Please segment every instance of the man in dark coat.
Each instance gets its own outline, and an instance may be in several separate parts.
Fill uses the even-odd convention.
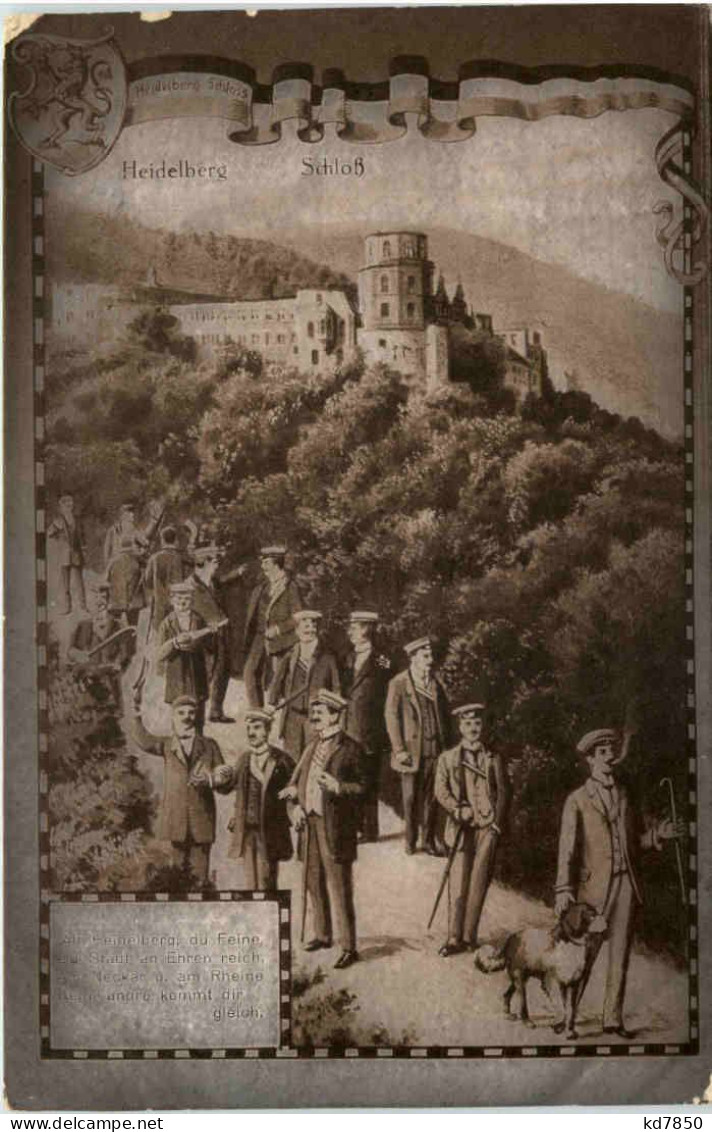
[[[179,696],[172,703],[172,735],[156,736],[147,731],[137,710],[132,722],[131,736],[138,747],[147,754],[162,758],[164,762],[164,786],[156,833],[156,839],[170,843],[172,864],[191,875],[191,886],[203,887],[208,879],[210,850],[215,839],[216,813],[213,791],[213,777],[217,769],[223,765],[223,759],[217,742],[198,733],[196,725],[196,700],[189,696]]]
[[[315,610],[299,610],[294,616],[298,641],[290,651],[281,658],[266,696],[269,706],[276,709],[283,703],[277,728],[277,737],[296,764],[313,733],[310,724],[310,702],[313,692],[321,688],[339,692],[340,686],[337,662],[334,656],[323,648],[319,635],[319,624],[322,614]]]
[[[644,832],[637,812],[624,786],[616,781],[615,768],[622,757],[617,751],[617,738],[614,730],[603,728],[586,733],[577,745],[576,752],[585,758],[589,772],[586,782],[567,797],[563,810],[560,834],[555,909],[559,917],[572,902],[587,903],[597,910],[607,924],[607,966],[603,1018],[603,1031],[626,1038],[635,1036],[624,1025],[623,1008],[636,908],[643,902],[637,859],[641,848],[662,848],[662,841],[684,835],[684,823],[676,826],[668,819],[656,822]]]
[[[140,613],[145,604],[145,598],[142,581],[143,574],[140,555],[132,541],[127,539],[119,545],[119,549],[108,566],[107,579],[110,591],[110,607],[113,613],[121,616],[126,623],[136,627]]]
[[[74,497],[69,493],[64,493],[59,500],[59,513],[52,522],[47,531],[47,537],[58,540],[60,573],[62,586],[62,603],[60,612],[69,615],[72,611],[72,588],[74,587],[80,609],[86,612],[86,598],[83,577],[84,556],[83,535],[81,524],[75,513]]]
[[[448,815],[445,833],[446,846],[451,850],[456,846],[449,875],[449,918],[447,942],[440,948],[440,955],[446,957],[476,947],[479,921],[493,872],[497,847],[503,831],[509,796],[509,783],[501,755],[488,751],[481,741],[484,703],[472,702],[454,709],[453,713],[459,724],[461,738],[459,743],[439,756],[436,773],[435,796]]]
[[[228,827],[231,837],[228,855],[237,865],[236,889],[277,890],[279,861],[291,859],[293,851],[286,801],[278,796],[289,784],[294,767],[286,753],[270,745],[268,740],[273,714],[264,709],[251,709],[246,714],[246,729],[249,749],[241,755],[234,766],[219,768],[214,777],[215,789],[224,794],[235,790],[234,812]]]
[[[204,620],[192,609],[193,589],[189,580],[171,585],[170,593],[173,609],[159,626],[156,644],[156,655],[159,673],[165,675],[164,701],[170,705],[179,697],[189,696],[196,701],[196,726],[199,732],[203,730],[208,689],[205,654],[210,650],[212,637]]]
[[[171,610],[170,594],[170,586],[174,583],[183,581],[186,575],[186,565],[184,557],[177,544],[177,533],[174,527],[166,526],[160,531],[161,548],[148,559],[144,575],[144,588],[151,605],[151,624],[156,630]]]
[[[300,857],[305,871],[305,886],[312,908],[314,936],[304,947],[310,951],[332,947],[332,918],[341,952],[334,966],[340,969],[347,967],[358,960],[353,882],[353,862],[356,858],[361,802],[366,786],[362,747],[343,732],[342,723],[346,702],[339,694],[321,688],[312,700],[312,720],[316,736],[306,747],[285,794],[290,804],[290,817],[299,836]]]
[[[228,620],[227,613],[222,601],[222,596],[215,583],[215,576],[222,557],[222,550],[215,543],[197,547],[193,550],[194,565],[191,580],[193,587],[193,609],[207,623],[218,624]],[[230,678],[230,624],[222,624],[212,638],[213,645],[209,661],[209,696],[208,717],[211,722],[224,723],[235,722],[224,714],[224,701]]]
[[[434,793],[437,758],[448,745],[450,733],[450,718],[444,688],[433,672],[432,642],[426,636],[406,644],[405,650],[409,658],[409,668],[395,676],[389,683],[385,714],[386,725],[392,749],[391,765],[401,776],[405,829],[406,854],[416,852],[418,833],[420,829],[424,851],[441,857],[445,852],[440,835],[440,816]]]
[[[245,687],[249,705],[254,707],[263,706],[265,691],[269,686],[279,659],[292,648],[296,641],[294,614],[303,606],[297,586],[285,571],[286,547],[281,545],[263,547],[260,553],[260,565],[266,580],[254,589],[250,597],[245,624],[245,644],[246,658],[244,670]]]
[[[367,791],[363,803],[361,841],[374,841],[378,840],[378,794],[382,756],[388,744],[384,721],[384,711],[387,689],[387,670],[382,659],[376,656],[373,639],[378,622],[378,614],[370,611],[353,611],[350,616],[347,632],[352,646],[344,671],[344,694],[348,702],[343,729],[361,744],[365,753],[365,766],[367,774]]]

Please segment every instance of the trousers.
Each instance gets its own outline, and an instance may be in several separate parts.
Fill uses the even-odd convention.
[[[268,891],[276,890],[278,886],[278,861],[269,859],[264,855],[262,839],[257,829],[248,829],[244,836],[242,856],[235,861],[237,874],[237,887],[241,889]]]
[[[332,916],[337,941],[344,951],[356,950],[356,922],[353,887],[353,862],[335,862],[327,842],[324,818],[311,814],[308,818],[306,857],[304,864],[306,871],[306,889],[311,903],[314,935],[318,940],[331,941],[333,937],[332,926]]]
[[[459,847],[455,854],[449,877],[449,911],[448,942],[458,944],[476,944],[480,917],[493,872],[498,838],[497,833],[489,828],[479,829],[465,827],[462,833]]]
[[[406,847],[412,851],[416,848],[419,830],[424,846],[434,847],[436,840],[441,839],[442,825],[441,808],[435,798],[434,789],[437,758],[422,759],[418,772],[409,774],[402,774],[402,794],[405,825]]]
[[[183,871],[189,870],[191,875],[191,887],[203,887],[207,884],[211,843],[197,843],[190,841],[185,842],[171,842],[171,864]]]

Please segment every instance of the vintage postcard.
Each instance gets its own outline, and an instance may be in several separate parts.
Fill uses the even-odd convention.
[[[704,1095],[712,1068],[710,1028],[709,215],[708,10],[693,6],[348,9],[173,12],[150,22],[128,12],[43,15],[6,42],[7,795],[7,1091],[16,1108],[689,1102]]]

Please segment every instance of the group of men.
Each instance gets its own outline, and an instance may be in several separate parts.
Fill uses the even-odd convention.
[[[172,708],[172,734],[152,736],[142,724],[140,695],[134,700],[133,737],[140,749],[164,761],[164,793],[156,835],[169,845],[175,864],[191,873],[198,886],[208,881],[210,849],[216,834],[215,792],[235,794],[229,854],[235,865],[235,888],[271,890],[279,887],[279,864],[293,856],[293,834],[303,869],[303,917],[311,909],[311,935],[302,941],[309,952],[340,946],[335,966],[342,970],[358,960],[353,867],[359,842],[377,840],[379,783],[384,764],[399,775],[405,826],[405,852],[447,857],[448,936],[439,953],[445,958],[477,946],[479,925],[501,837],[505,834],[510,789],[503,758],[483,743],[485,705],[479,695],[452,707],[434,668],[432,641],[424,636],[403,646],[408,665],[389,680],[389,665],[374,646],[380,616],[373,610],[353,610],[348,620],[349,656],[341,664],[320,637],[321,611],[304,608],[298,588],[285,569],[286,547],[265,546],[259,555],[264,579],[250,595],[245,630],[246,748],[232,765],[225,764],[218,742],[203,735],[205,717],[228,724],[222,706],[229,675],[226,657],[226,623],[215,582],[222,562],[222,550],[211,542],[193,547],[191,574],[171,560],[170,528],[162,533],[162,558],[151,557],[143,573],[155,616],[155,659],[164,678],[164,699]],[[614,775],[618,757],[614,733],[605,729],[587,733],[576,748],[589,768],[585,784],[567,798],[563,811],[555,905],[559,915],[572,900],[589,902],[608,922],[609,953],[604,1011],[604,1028],[627,1037],[622,1012],[636,903],[641,901],[636,850],[660,845],[683,831],[666,820],[640,832],[634,807]],[[97,613],[107,636],[113,615],[109,580]],[[85,632],[69,651],[76,664],[86,659],[93,638]]]

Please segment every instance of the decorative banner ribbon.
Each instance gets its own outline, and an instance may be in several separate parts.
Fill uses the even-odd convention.
[[[698,188],[684,169],[684,127],[678,124],[661,139],[656,148],[656,160],[660,178],[683,196],[684,204],[681,219],[675,220],[673,208],[669,201],[661,201],[654,206],[654,213],[661,217],[656,234],[657,239],[664,251],[666,269],[680,284],[694,286],[706,277],[708,266],[704,261],[692,262],[692,245],[700,241],[706,231],[709,218],[708,207]],[[685,204],[690,212],[689,221],[685,215]],[[686,252],[690,254],[686,264]]]

